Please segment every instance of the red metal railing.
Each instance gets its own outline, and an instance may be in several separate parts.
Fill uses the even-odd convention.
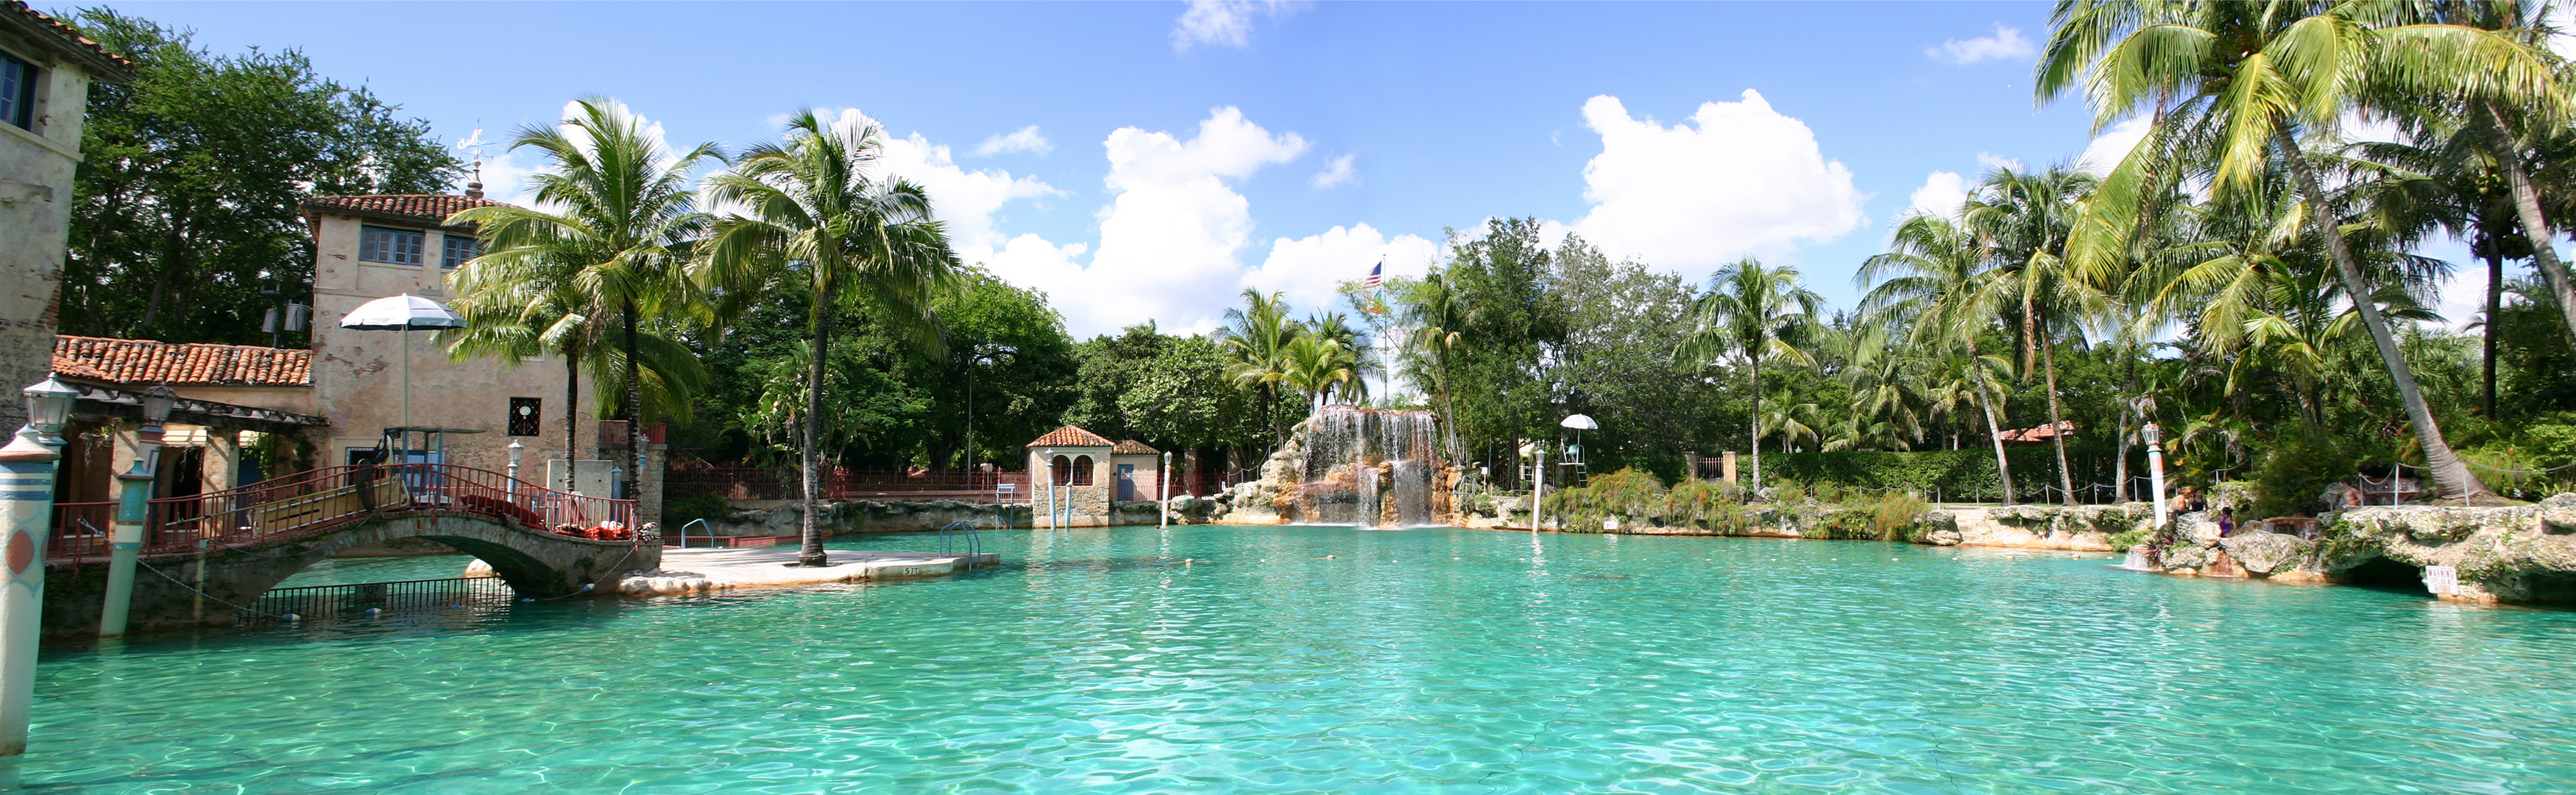
[[[886,496],[931,497],[968,500],[991,500],[1000,484],[1013,484],[1014,501],[1025,500],[1029,490],[1027,472],[836,470],[825,475],[825,498],[834,500]],[[795,499],[802,496],[801,479],[792,468],[729,466],[676,466],[667,471],[663,482],[667,493],[675,497],[711,494],[731,499]]]
[[[286,475],[226,491],[153,500],[147,504],[142,555],[189,553],[216,546],[237,546],[319,532],[377,512],[444,509],[481,514],[542,531],[576,530],[607,526],[632,527],[634,501],[584,496],[556,491],[490,471],[445,464],[413,463],[330,467]],[[56,536],[47,557],[76,563],[106,559],[109,552],[108,534],[115,503],[74,503],[57,506]]]

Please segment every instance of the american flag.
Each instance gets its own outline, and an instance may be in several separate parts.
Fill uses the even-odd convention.
[[[1381,285],[1382,281],[1383,259],[1381,262],[1372,267],[1364,281],[1364,286],[1371,288],[1375,288]]]

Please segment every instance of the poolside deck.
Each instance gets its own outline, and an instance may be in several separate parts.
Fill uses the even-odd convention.
[[[999,564],[998,553],[979,553],[970,561],[965,554],[913,552],[835,550],[830,554],[831,566],[815,568],[793,566],[798,549],[784,546],[763,548],[665,550],[661,570],[632,575],[619,582],[619,593],[628,597],[718,592],[746,588],[809,585],[948,575]]]

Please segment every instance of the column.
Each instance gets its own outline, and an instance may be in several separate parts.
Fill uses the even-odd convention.
[[[57,446],[46,444],[33,428],[22,428],[5,448],[0,448],[0,523],[6,541],[0,541],[0,578],[0,633],[0,756],[16,756],[25,753],[30,719],[45,575],[44,552],[52,511],[52,486],[59,453]]]

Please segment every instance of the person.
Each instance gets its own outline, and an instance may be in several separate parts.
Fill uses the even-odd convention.
[[[2187,510],[2191,512],[2198,512],[2207,511],[2208,503],[2206,498],[2197,486],[2190,486],[2185,488],[2185,493],[2188,497],[2188,505]]]
[[[2205,502],[2199,497],[2197,487],[2193,486],[2185,486],[2170,499],[2170,511],[2177,514],[2199,511],[2205,509]]]
[[[2230,537],[2237,525],[2232,506],[2225,506],[2220,508],[2217,520],[2221,537]]]

